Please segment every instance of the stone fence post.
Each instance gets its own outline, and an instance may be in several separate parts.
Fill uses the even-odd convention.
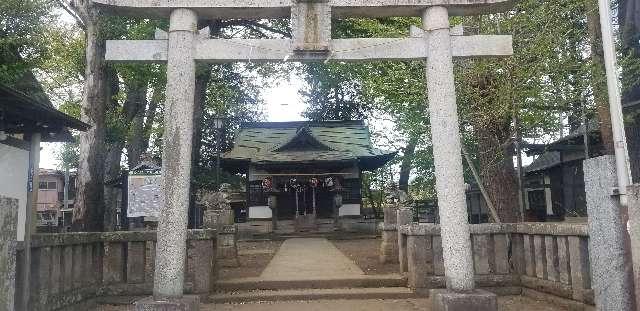
[[[0,311],[14,311],[14,298],[16,270],[16,250],[18,203],[17,199],[0,196]]]
[[[217,263],[224,267],[235,267],[239,266],[237,246],[237,238],[238,232],[237,225],[234,224],[233,210],[206,210],[204,213],[204,225],[205,229],[218,229]]]
[[[401,232],[400,227],[411,224],[413,221],[413,210],[407,207],[403,207],[397,210],[397,219],[396,224],[398,236],[398,259],[400,266],[400,273],[402,274],[407,272],[408,265],[407,258],[407,236]]]
[[[636,184],[629,187],[627,192],[628,194],[628,210],[629,222],[627,225],[630,237],[633,269],[633,277],[635,285],[635,296],[636,306],[640,306],[640,184]]]
[[[397,207],[394,205],[388,205],[383,208],[384,216],[384,221],[382,225],[382,242],[380,248],[380,263],[394,263],[398,262],[398,236],[396,224],[397,220]]]
[[[422,230],[413,230],[413,228],[409,228],[407,232],[407,271],[408,287],[420,293],[426,293],[433,287],[429,285],[429,275],[432,274],[433,265],[428,262],[433,258],[433,250],[431,236],[426,235]]]
[[[584,161],[584,173],[589,229],[589,253],[592,275],[592,284],[594,291],[596,305],[599,310],[634,310],[632,271],[632,266],[626,245],[625,228],[626,228],[618,199],[613,194],[612,189],[617,186],[615,159],[612,155],[589,159]]]

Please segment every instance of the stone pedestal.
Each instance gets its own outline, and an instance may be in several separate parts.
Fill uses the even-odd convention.
[[[203,214],[203,224],[205,228],[216,229],[221,226],[230,225],[234,225],[234,210],[205,210]]]
[[[0,311],[10,311],[14,310],[14,299],[16,270],[16,248],[18,204],[18,200],[16,199],[0,196]]]
[[[592,287],[594,291],[595,301],[598,310],[634,310],[632,271],[632,266],[626,242],[625,230],[627,227],[622,214],[618,198],[612,195],[612,190],[617,184],[616,166],[614,156],[603,156],[584,161],[584,174],[589,230],[589,256],[591,264],[592,278]]]
[[[460,291],[456,291],[444,289],[435,289],[430,291],[430,295],[432,302],[432,311],[467,311],[471,310],[478,311],[497,311],[497,296],[493,293],[484,290]]]
[[[379,259],[381,263],[398,263],[398,235],[397,231],[396,224],[390,224],[382,223],[382,240],[380,248],[380,255]]]
[[[339,192],[335,192],[333,198],[333,205],[334,223],[336,227],[336,228],[340,228],[340,208],[341,208],[343,204],[343,200],[342,196]]]
[[[400,273],[406,273],[408,265],[407,258],[407,236],[402,234],[399,227],[411,224],[413,221],[413,210],[409,208],[401,208],[397,210],[397,219],[396,224],[398,235],[398,259],[400,266]]]
[[[429,274],[429,267],[427,263],[431,254],[431,247],[429,239],[424,235],[407,235],[407,257],[408,267],[407,271],[408,287],[413,289],[417,292],[423,292],[429,287],[428,284],[427,278]]]
[[[316,215],[314,214],[309,214],[305,215],[298,215],[295,220],[294,223],[295,230],[298,232],[313,231],[318,229],[318,226],[316,222]]]
[[[271,221],[272,219],[272,230],[274,231],[278,229],[278,216],[277,201],[277,197],[274,193],[268,195],[268,205],[271,210],[272,214]]]
[[[398,208],[394,205],[388,205],[390,206],[385,206],[383,209],[384,219],[384,223],[387,224],[396,224],[397,222],[397,212]]]
[[[238,267],[239,265],[237,247],[237,239],[238,231],[237,227],[233,222],[233,210],[205,210],[203,218],[204,227],[208,229],[218,229],[217,263],[223,267]]]
[[[234,225],[235,221],[235,215],[234,210],[227,209],[218,211],[218,224],[223,225]]]
[[[184,296],[176,299],[158,300],[154,299],[153,297],[149,297],[138,301],[134,304],[134,310],[137,311],[199,311],[199,304],[200,300],[198,296]]]
[[[379,257],[381,263],[398,263],[398,248],[397,229],[396,225],[397,219],[397,207],[394,205],[390,205],[383,208],[384,218],[384,222],[381,227],[382,231],[382,241],[380,249],[380,259]]]
[[[218,235],[217,259],[217,263],[224,267],[238,267],[239,265],[237,245],[237,234],[238,230],[236,225],[224,225],[226,226],[221,226]]]

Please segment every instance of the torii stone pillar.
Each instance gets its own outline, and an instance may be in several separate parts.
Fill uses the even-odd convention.
[[[474,269],[467,212],[460,138],[451,47],[451,40],[448,9],[444,7],[430,7],[423,13],[423,27],[427,34],[429,55],[426,62],[427,90],[428,96],[434,160],[435,164],[436,184],[441,228],[442,244],[446,246],[443,250],[447,288],[455,290],[470,290],[474,288]]]
[[[193,55],[194,51],[193,47],[197,34],[198,15],[193,10],[178,8],[171,11],[168,39],[167,74],[166,100],[164,116],[163,165],[162,169],[165,198],[158,227],[154,279],[153,297],[136,303],[136,310],[198,310],[199,298],[195,296],[183,297],[188,215],[189,198],[191,179],[194,101],[195,95],[195,77],[196,67]]]
[[[426,33],[429,55],[426,62],[426,75],[436,179],[436,188],[438,200],[446,284],[447,290],[431,290],[432,308],[435,311],[460,311],[467,310],[490,311],[497,310],[497,298],[495,294],[480,290],[475,290],[474,267],[465,192],[462,160],[454,76],[449,17],[448,8],[441,6],[426,8],[422,17],[423,27]]]

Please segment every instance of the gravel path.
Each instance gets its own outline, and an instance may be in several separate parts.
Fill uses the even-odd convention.
[[[269,264],[262,273],[260,278],[266,280],[294,280],[317,279],[342,279],[346,278],[359,277],[364,275],[363,271],[351,260],[342,253],[330,242],[324,238],[293,238],[285,241]]]

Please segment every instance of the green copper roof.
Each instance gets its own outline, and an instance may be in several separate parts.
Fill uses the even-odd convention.
[[[374,169],[383,165],[394,157],[396,153],[382,150],[372,147],[369,130],[363,121],[328,121],[326,122],[276,122],[246,123],[242,125],[236,136],[233,149],[222,156],[227,160],[245,161],[257,164],[275,164],[329,162],[357,161],[362,169]]]

